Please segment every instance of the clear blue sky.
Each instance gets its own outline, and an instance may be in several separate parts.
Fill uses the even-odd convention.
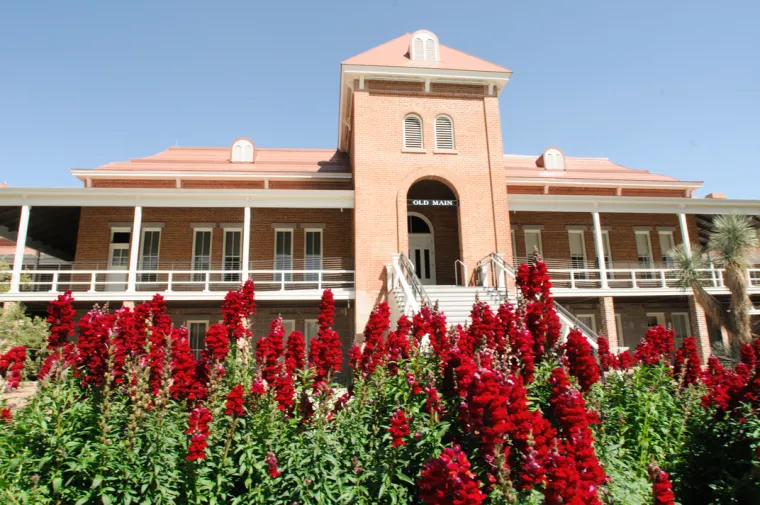
[[[250,136],[260,147],[336,147],[339,61],[421,27],[435,31],[442,43],[510,68],[515,74],[501,97],[504,148],[507,153],[537,154],[550,145],[561,147],[567,155],[606,156],[622,164],[691,180],[705,180],[705,191],[725,192],[732,198],[760,198],[758,155],[760,144],[760,1],[667,1],[447,1],[440,0],[298,1],[65,1],[7,0],[0,2],[0,180],[15,186],[79,186],[68,169],[94,167],[108,162],[153,154],[171,145],[227,146],[235,137]]]

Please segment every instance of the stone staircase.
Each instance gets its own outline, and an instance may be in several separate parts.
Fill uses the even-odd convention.
[[[451,285],[424,286],[431,304],[438,303],[439,308],[446,316],[448,323],[453,325],[460,324],[464,325],[470,322],[469,316],[473,305],[477,299],[488,303],[494,312],[502,302],[502,295],[493,287],[466,287]],[[404,294],[400,288],[395,289],[396,300],[400,301],[404,299]]]

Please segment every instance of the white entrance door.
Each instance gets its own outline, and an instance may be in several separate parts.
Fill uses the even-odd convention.
[[[436,285],[435,264],[435,252],[433,235],[429,233],[414,233],[409,235],[409,255],[410,261],[414,264],[417,275],[424,285]]]
[[[109,254],[108,270],[106,291],[122,291],[126,290],[127,273],[129,261],[129,244],[111,244]]]

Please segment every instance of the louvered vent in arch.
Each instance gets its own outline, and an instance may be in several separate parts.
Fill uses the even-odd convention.
[[[436,118],[435,126],[436,148],[438,150],[454,150],[454,139],[453,122],[449,116],[441,115]]]
[[[437,37],[431,32],[423,30],[414,33],[412,36],[409,52],[410,52],[410,59],[414,61],[425,61],[434,62],[439,61],[439,45]]]
[[[422,122],[418,115],[411,114],[404,117],[404,147],[411,149],[423,149]]]

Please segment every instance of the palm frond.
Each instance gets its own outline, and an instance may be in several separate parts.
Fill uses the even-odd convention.
[[[696,244],[692,244],[690,250],[683,244],[679,244],[669,251],[667,255],[672,258],[677,268],[676,273],[676,280],[679,287],[686,290],[698,286],[702,286],[706,278],[706,274],[704,271],[707,267],[704,257],[704,250]]]
[[[760,244],[757,231],[753,224],[753,219],[749,216],[733,213],[716,216],[713,221],[713,226],[708,243],[708,249],[715,255],[715,259],[722,265],[732,264],[741,269],[748,268],[750,256]]]

